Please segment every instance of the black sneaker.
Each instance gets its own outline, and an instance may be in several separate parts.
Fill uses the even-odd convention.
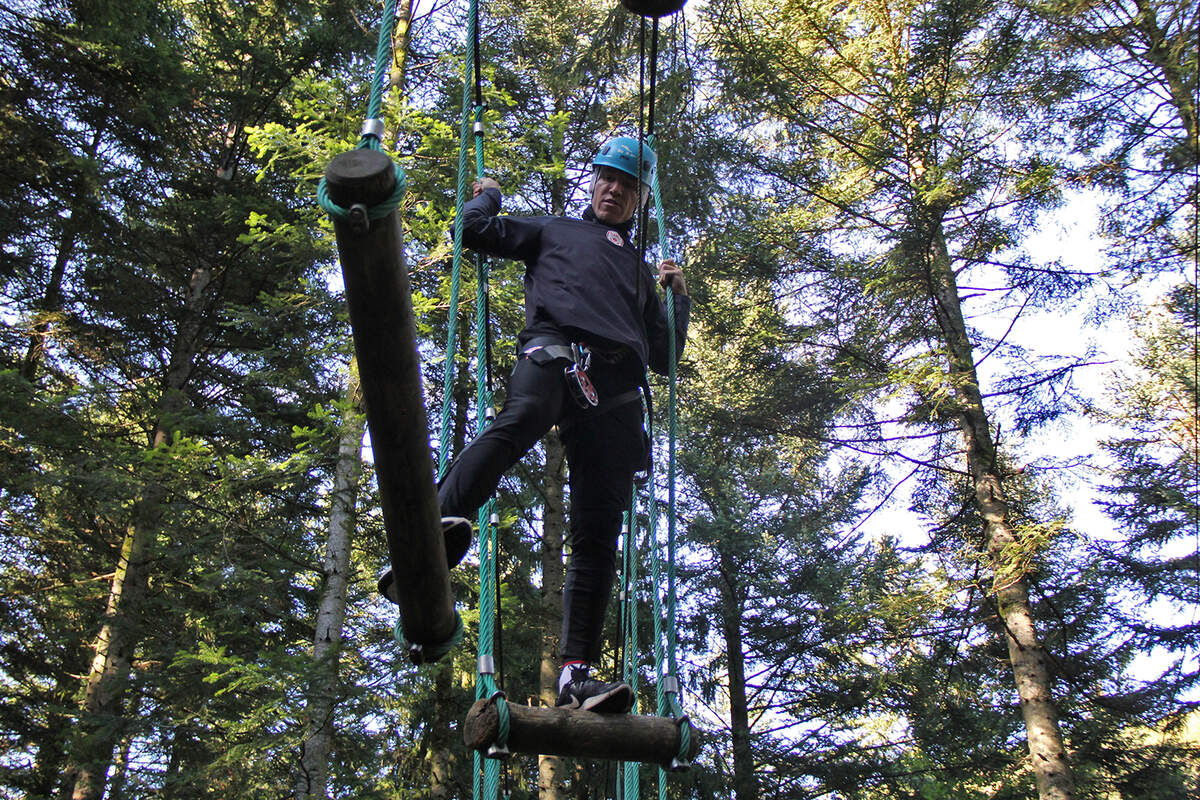
[[[466,518],[454,516],[448,516],[441,519],[448,568],[452,569],[462,561],[470,547],[473,529],[470,523]],[[394,603],[399,602],[393,591],[393,580],[392,571],[389,566],[380,576],[377,586],[379,592]]]
[[[556,707],[616,714],[626,713],[631,710],[633,702],[633,691],[629,684],[622,682],[607,683],[590,679],[586,670],[572,670],[572,680],[561,689],[556,702]]]

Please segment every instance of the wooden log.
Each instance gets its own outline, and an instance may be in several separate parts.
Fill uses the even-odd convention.
[[[604,760],[656,763],[675,772],[688,769],[698,749],[697,737],[691,732],[689,755],[685,763],[677,761],[680,747],[680,723],[669,718],[626,714],[605,714],[561,708],[531,707],[508,702],[510,725],[506,748],[511,752]],[[495,701],[482,698],[473,704],[464,722],[464,740],[467,746],[486,755],[499,736],[499,714]]]
[[[433,647],[449,640],[457,627],[435,485],[428,420],[423,397],[409,277],[404,259],[402,235],[398,213],[394,211],[370,223],[367,229],[334,217],[334,225],[363,393],[403,635],[410,643]],[[336,156],[328,166],[324,177],[331,201],[346,209],[358,203],[369,208],[389,198],[396,184],[392,159],[377,150],[359,149]],[[426,659],[418,647],[411,655],[418,663]]]

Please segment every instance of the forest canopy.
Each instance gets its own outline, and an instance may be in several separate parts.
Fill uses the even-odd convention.
[[[521,755],[503,763],[497,793],[514,798],[783,798],[1176,799],[1200,797],[1200,297],[1200,65],[1196,0],[696,0],[657,21],[654,128],[661,206],[638,231],[651,261],[669,255],[683,265],[693,305],[675,385],[652,378],[657,474],[639,496],[622,552],[637,571],[622,590],[638,607],[611,605],[601,672],[636,676],[642,714],[658,709],[655,653],[667,575],[651,562],[668,526],[676,533],[674,653],[683,706],[702,744],[690,772]],[[393,636],[397,608],[375,591],[389,553],[332,224],[316,197],[328,161],[356,145],[372,88],[382,4],[357,0],[245,2],[154,0],[11,0],[0,7],[0,678],[0,798],[479,798],[479,768],[459,729],[475,694],[482,613],[478,548],[450,576],[467,636],[445,660],[416,668]],[[455,204],[482,164],[503,189],[505,214],[578,216],[587,205],[596,148],[646,126],[647,21],[614,0],[393,2],[381,145],[408,182],[396,214],[412,296],[431,442],[460,453],[483,418],[478,395],[502,403],[523,317],[522,263],[489,262],[485,318],[474,310],[481,277],[470,265],[453,281]],[[496,499],[499,681],[513,703],[553,705],[570,501],[561,439],[553,432],[502,480]],[[668,430],[675,432],[675,483],[667,481]],[[471,59],[470,10],[478,11],[478,61]],[[480,100],[481,138],[462,120]]]

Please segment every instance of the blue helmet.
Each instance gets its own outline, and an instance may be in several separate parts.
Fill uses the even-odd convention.
[[[642,163],[638,169],[639,144],[637,139],[625,136],[612,138],[603,145],[593,160],[593,173],[598,167],[605,166],[617,169],[641,180],[647,187],[652,186],[656,168],[657,157],[653,149],[647,144],[643,144],[641,148]]]

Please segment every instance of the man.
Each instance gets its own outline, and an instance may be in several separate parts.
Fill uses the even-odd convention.
[[[496,257],[524,260],[526,326],[518,338],[519,357],[511,377],[504,406],[493,423],[460,453],[438,486],[448,560],[453,567],[464,556],[470,541],[470,520],[496,488],[503,474],[557,423],[568,460],[571,507],[570,554],[563,593],[562,670],[557,706],[621,714],[632,708],[633,692],[627,683],[607,683],[590,678],[589,668],[599,660],[604,619],[616,572],[616,543],[632,480],[648,459],[640,392],[647,366],[664,375],[669,367],[666,309],[631,237],[633,218],[649,196],[656,158],[650,148],[627,136],[606,142],[594,159],[590,203],[582,218],[500,216],[501,194],[498,182],[484,177],[462,210],[463,244]],[[658,282],[674,291],[677,357],[683,346],[690,304],[681,268],[669,259],[658,266]]]

